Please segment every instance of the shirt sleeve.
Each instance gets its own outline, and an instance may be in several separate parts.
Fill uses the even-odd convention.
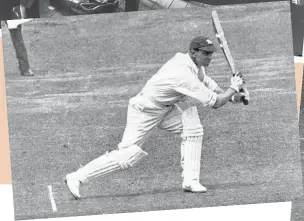
[[[196,99],[201,102],[203,106],[206,106],[213,107],[217,100],[217,94],[211,90],[206,86],[204,82],[201,82],[197,76],[193,75],[193,73],[189,73],[187,77],[185,77],[181,78],[176,86],[175,90],[180,93],[193,98]]]
[[[214,80],[209,77],[210,76],[205,75],[204,78],[203,82],[209,90],[214,91],[218,86],[218,85]]]

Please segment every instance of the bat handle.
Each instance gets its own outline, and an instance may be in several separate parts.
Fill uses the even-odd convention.
[[[249,100],[245,98],[242,99],[244,105],[248,105],[249,104]],[[243,88],[242,89],[241,87],[240,92],[245,92]],[[234,74],[233,75],[237,74],[238,72],[237,71],[233,71]],[[244,82],[245,84],[245,81]]]
[[[242,98],[242,101],[244,105],[248,105],[249,104],[249,100],[245,98]],[[241,87],[240,92],[244,92],[244,89],[242,88]]]
[[[248,105],[249,103],[249,101],[248,100],[244,98],[243,101],[243,103],[244,105]]]

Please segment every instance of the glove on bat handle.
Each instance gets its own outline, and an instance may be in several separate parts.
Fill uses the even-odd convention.
[[[249,104],[249,100],[248,100],[244,97],[241,98],[244,105],[248,105]],[[240,92],[244,92],[244,89],[242,88],[241,87]]]
[[[248,105],[249,104],[249,100],[244,97],[242,97],[242,101],[244,105]],[[233,75],[233,76],[238,75],[241,77],[243,77],[241,72],[235,72]],[[245,92],[243,88],[242,88],[238,91],[241,92]],[[244,82],[245,84],[245,79]]]

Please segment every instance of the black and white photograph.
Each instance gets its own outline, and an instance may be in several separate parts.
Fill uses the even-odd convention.
[[[290,2],[278,2],[216,6],[209,8],[194,8],[69,16],[33,19],[23,24],[22,29],[32,76],[20,74],[20,62],[16,57],[16,51],[8,29],[2,29],[9,133],[15,216],[16,220],[128,213],[290,201],[303,192],[293,51]]]

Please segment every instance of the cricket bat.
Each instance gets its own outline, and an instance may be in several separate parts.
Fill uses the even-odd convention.
[[[230,50],[226,39],[224,35],[224,32],[220,23],[220,21],[218,15],[216,11],[212,11],[212,19],[217,38],[219,42],[225,56],[233,75],[236,73],[235,63]],[[243,104],[248,106],[249,102],[248,100],[244,98],[243,100]],[[243,92],[248,89],[245,88],[241,88],[239,92]]]

